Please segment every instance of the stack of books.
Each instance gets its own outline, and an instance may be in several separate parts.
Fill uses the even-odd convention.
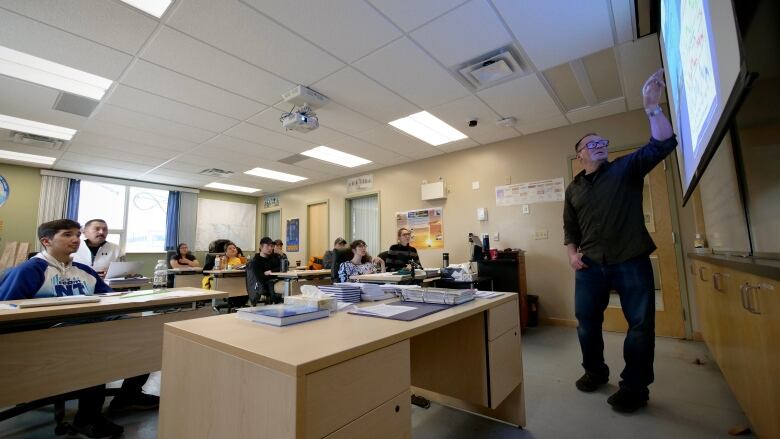
[[[359,284],[352,283],[335,283],[332,285],[324,285],[318,287],[321,291],[328,295],[335,297],[338,302],[359,303],[361,300],[362,291]]]
[[[455,305],[474,300],[476,290],[472,289],[455,289],[433,288],[422,288],[420,289],[404,289],[402,292],[402,301],[408,301],[440,304]]]
[[[395,293],[391,291],[387,292],[382,289],[383,284],[362,283],[358,285],[360,285],[362,292],[361,299],[364,301],[378,301],[382,300],[391,299],[395,297]]]
[[[318,307],[295,304],[279,304],[275,305],[240,308],[236,313],[236,317],[258,323],[262,323],[277,326],[283,326],[321,318],[328,317],[331,312],[327,309],[319,309]]]

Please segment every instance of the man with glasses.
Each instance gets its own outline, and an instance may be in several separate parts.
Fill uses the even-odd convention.
[[[570,264],[575,273],[575,310],[585,373],[575,384],[582,392],[593,392],[609,380],[609,369],[604,360],[603,349],[602,324],[611,289],[619,294],[623,312],[629,326],[624,345],[625,368],[621,374],[620,389],[606,400],[617,411],[632,412],[646,405],[649,398],[648,385],[653,382],[655,307],[655,292],[653,274],[649,256],[656,248],[645,226],[642,202],[645,175],[673,151],[677,143],[671,124],[658,106],[664,85],[662,68],[650,76],[642,88],[645,111],[649,119],[651,137],[648,144],[629,155],[608,161],[608,141],[595,133],[587,134],[574,144],[577,158],[584,168],[567,187],[564,208],[564,235]]]

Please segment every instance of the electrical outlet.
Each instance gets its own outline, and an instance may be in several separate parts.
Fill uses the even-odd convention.
[[[498,242],[500,237],[499,234],[499,232],[496,232],[493,234],[493,238],[494,242]]]
[[[525,204],[523,205],[522,206],[522,212],[524,215],[528,215],[530,214],[530,210],[529,205]]]
[[[548,230],[546,229],[539,229],[535,231],[534,238],[536,240],[544,240],[548,239]]]

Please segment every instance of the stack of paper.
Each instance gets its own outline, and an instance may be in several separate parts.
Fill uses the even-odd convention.
[[[325,285],[317,287],[325,294],[335,297],[337,301],[342,302],[357,303],[361,301],[361,297],[362,291],[359,285],[352,283],[335,283],[332,285]]]
[[[402,297],[404,301],[409,301],[429,303],[435,303],[451,305],[459,304],[474,300],[474,294],[476,290],[470,289],[462,289],[424,288],[417,290],[407,289],[402,292]]]

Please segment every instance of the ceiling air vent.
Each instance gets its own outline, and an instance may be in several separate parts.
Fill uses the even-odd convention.
[[[499,49],[474,60],[472,60],[458,67],[457,70],[461,78],[465,80],[470,86],[477,90],[486,88],[492,86],[516,76],[523,74],[523,69],[519,61],[519,58],[510,47]]]
[[[25,145],[46,148],[54,150],[61,150],[65,144],[64,140],[44,136],[21,132],[11,131],[9,137],[11,142]]]
[[[308,159],[309,157],[301,155],[302,154],[297,154],[278,160],[278,162],[290,165],[293,165],[301,161]]]
[[[216,168],[209,168],[199,172],[200,175],[205,175],[207,176],[223,178],[228,177],[235,173],[232,171],[228,171]]]
[[[53,107],[53,109],[85,117],[89,117],[94,111],[100,101],[95,100],[81,96],[65,92],[61,92]]]

